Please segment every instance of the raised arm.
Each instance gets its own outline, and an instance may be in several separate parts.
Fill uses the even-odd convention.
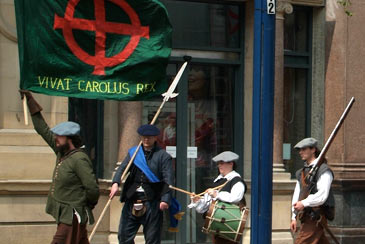
[[[54,134],[51,131],[49,127],[45,121],[41,113],[42,109],[42,108],[37,102],[29,91],[21,90],[20,93],[23,100],[24,96],[27,98],[27,102],[28,106],[31,116],[33,122],[34,128],[37,132],[46,142],[53,150],[56,154],[58,152],[57,151]]]

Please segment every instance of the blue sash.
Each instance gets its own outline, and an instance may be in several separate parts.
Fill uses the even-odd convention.
[[[137,153],[133,163],[143,172],[152,183],[155,183],[160,182],[160,181],[151,170],[148,166],[147,163],[144,153],[142,148],[140,148]],[[132,158],[133,155],[137,147],[137,146],[130,148],[128,152],[129,152],[130,157]]]
[[[143,152],[143,149],[140,148],[137,153],[133,163],[143,172],[152,183],[156,183],[160,181],[151,170],[148,166],[147,163],[145,156]],[[181,212],[181,206],[178,201],[174,198],[172,198],[171,203],[169,207],[170,223],[169,231],[172,232],[177,232],[178,230],[177,228],[178,222],[182,217],[184,214],[184,212]],[[137,147],[137,146],[130,148],[128,152],[129,152],[131,159]]]

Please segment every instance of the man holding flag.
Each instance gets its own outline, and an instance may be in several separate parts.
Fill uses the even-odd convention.
[[[87,223],[93,224],[94,220],[92,210],[98,202],[99,194],[99,189],[93,169],[91,161],[85,152],[81,149],[80,126],[74,122],[63,122],[50,129],[41,115],[42,108],[37,102],[29,91],[20,90],[22,98],[26,97],[29,109],[35,129],[39,135],[43,138],[56,154],[57,158],[46,206],[46,212],[55,218],[57,225],[57,230],[55,235],[51,244],[89,244],[86,227]]]
[[[171,51],[172,29],[166,8],[159,0],[95,0],[91,1],[69,0],[52,1],[44,0],[15,0],[20,70],[20,89],[49,95],[93,99],[111,99],[123,101],[146,100],[160,94],[166,90],[166,68]],[[145,127],[140,134],[144,137],[142,154],[146,153],[141,160],[135,160],[135,165],[130,170],[128,185],[121,199],[132,207],[135,196],[145,195],[146,199],[140,199],[133,209],[133,213],[140,222],[135,221],[125,207],[122,229],[126,233],[121,236],[132,242],[140,224],[145,225],[147,243],[159,243],[162,218],[162,210],[168,209],[171,199],[166,185],[161,192],[160,186],[165,185],[160,180],[168,184],[172,183],[171,157],[156,145],[156,130]],[[111,195],[115,193],[121,177],[116,174],[117,184],[114,184]],[[172,90],[165,95],[164,102],[175,95]],[[143,164],[149,167],[137,167],[137,161]],[[126,163],[117,171],[120,175],[126,165]],[[152,174],[146,173],[150,166]],[[136,186],[136,183],[147,183],[142,185]]]
[[[124,185],[120,200],[124,205],[121,216],[118,234],[119,244],[134,243],[134,239],[140,226],[143,225],[143,230],[146,243],[149,244],[160,243],[161,239],[161,231],[163,216],[161,212],[168,209],[172,199],[169,185],[173,185],[173,180],[172,161],[171,156],[157,145],[157,137],[160,133],[159,129],[153,125],[146,124],[140,127],[137,131],[141,138],[142,146],[138,151],[132,165],[129,170],[130,173]],[[119,167],[113,179],[110,198],[114,196],[118,190],[122,174],[135,151],[137,147],[132,147],[122,163]]]

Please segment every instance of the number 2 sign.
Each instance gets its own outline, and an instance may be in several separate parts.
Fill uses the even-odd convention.
[[[267,0],[267,14],[275,14],[276,12],[275,4],[275,0]]]

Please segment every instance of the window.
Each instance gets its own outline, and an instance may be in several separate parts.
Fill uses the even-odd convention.
[[[239,5],[234,5],[214,4],[195,2],[162,0],[168,10],[171,23],[173,26],[173,44],[174,48],[188,47],[201,48],[240,48],[240,31],[241,33],[240,9]]]
[[[311,49],[312,17],[312,9],[305,7],[295,7],[293,13],[285,16],[284,41],[285,58],[284,59],[284,136],[284,143],[291,143],[291,160],[285,160],[286,167],[294,179],[296,170],[302,167],[303,163],[297,151],[292,147],[303,138],[311,136],[311,130],[310,126],[311,122],[311,58],[312,47]]]
[[[83,141],[85,147],[84,149],[90,158],[93,164],[94,172],[98,178],[103,178],[103,166],[104,168],[103,159],[103,117],[103,101],[91,99],[69,98],[69,121],[73,121],[79,123],[81,128],[80,134]]]

